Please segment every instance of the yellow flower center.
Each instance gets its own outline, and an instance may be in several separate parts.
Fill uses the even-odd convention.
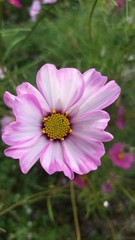
[[[121,152],[119,154],[118,152],[118,157],[121,161],[124,157],[124,153],[122,152]]]
[[[72,129],[70,127],[70,123],[68,117],[67,119],[67,114],[69,113],[61,114],[56,112],[56,110],[53,110],[51,115],[43,119],[43,127],[42,132],[47,135],[50,139],[51,140],[64,140],[64,137],[68,135],[67,134],[72,132]]]

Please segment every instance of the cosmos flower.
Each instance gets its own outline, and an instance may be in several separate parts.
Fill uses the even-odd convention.
[[[113,145],[109,151],[109,155],[111,159],[113,164],[116,166],[121,168],[127,170],[131,168],[134,161],[135,160],[133,154],[130,154],[132,153],[126,151],[126,144],[122,142],[118,142]]]
[[[101,158],[105,152],[103,142],[109,141],[113,138],[112,135],[104,130],[106,127],[110,118],[108,113],[102,110],[114,102],[118,97],[120,93],[120,87],[113,81],[106,83],[107,77],[103,76],[93,68],[81,74],[80,71],[74,68],[63,68],[58,70],[53,64],[44,64],[37,73],[36,81],[38,90],[30,84],[27,81],[16,88],[17,97],[8,92],[5,92],[4,97],[4,101],[7,106],[11,108],[17,120],[7,126],[2,136],[3,141],[10,147],[5,150],[5,155],[15,159],[19,159],[20,167],[23,173],[27,173],[38,160],[39,159],[42,166],[48,174],[52,174],[55,172],[63,171],[65,175],[71,179],[74,179],[74,172],[81,175],[88,173],[89,171],[96,170],[101,163]]]
[[[41,3],[46,4],[51,4],[56,2],[58,0],[41,0],[43,1],[38,0],[34,0],[32,3],[31,7],[29,9],[29,13],[32,21],[36,21],[37,17],[37,16],[41,10]]]
[[[20,1],[18,0],[8,0],[8,4],[9,3],[18,8],[22,7],[22,5]]]
[[[123,105],[119,106],[117,114],[117,117],[116,124],[118,128],[123,129],[125,128],[125,110],[123,106],[121,106]]]

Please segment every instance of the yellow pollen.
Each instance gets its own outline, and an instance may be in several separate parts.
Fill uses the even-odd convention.
[[[118,157],[121,161],[124,157],[124,153],[122,152],[121,152],[119,154],[118,152]]]
[[[67,112],[63,114],[57,113],[56,110],[52,110],[52,112],[50,116],[44,118],[43,121],[43,125],[42,133],[47,135],[50,139],[51,141],[55,140],[59,140],[64,141],[64,137],[66,137],[68,133],[71,133],[72,131],[72,129],[70,127],[70,123],[68,118],[67,117]]]

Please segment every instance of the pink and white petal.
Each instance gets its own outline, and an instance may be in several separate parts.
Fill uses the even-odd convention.
[[[90,94],[92,93],[93,95],[93,91],[95,88],[95,90],[101,87],[106,83],[107,79],[107,77],[106,76],[102,76],[100,72],[96,71],[93,67],[92,69],[88,70],[87,71],[83,73],[83,77],[85,84],[85,88],[88,88],[89,92],[90,90]]]
[[[43,136],[41,136],[32,146],[24,148],[16,148],[16,146],[12,147],[9,147],[9,148],[4,151],[6,152],[4,152],[6,156],[11,157],[15,159],[19,159],[19,162],[21,170],[24,174],[26,174],[38,160],[43,149],[47,146],[48,142],[48,140]]]
[[[68,68],[57,70],[55,66],[51,64],[46,64],[38,71],[37,76],[37,85],[39,90],[42,94],[48,103],[51,109],[54,109],[58,111],[66,111],[80,99],[83,93],[84,89],[84,82],[82,76],[82,74],[76,69],[72,68]]]
[[[42,167],[43,167],[48,174],[53,174],[55,172],[63,171],[65,175],[71,179],[75,178],[74,177],[74,174],[72,170],[69,167],[65,161],[63,153],[63,151],[62,147],[61,142],[55,141],[57,142],[51,142],[48,146],[48,147],[44,149],[41,155],[40,159]]]
[[[82,96],[84,91],[84,83],[82,75],[77,69],[73,68],[63,68],[58,71],[59,87],[59,94],[61,102],[63,113],[67,111],[68,111],[68,109],[78,102]]]
[[[36,142],[38,138],[42,135],[41,127],[36,126],[32,126],[24,125],[24,123],[14,122],[12,123],[10,123],[7,127],[6,125],[5,130],[3,134],[2,135],[2,140],[8,145],[17,145],[19,147],[26,147],[31,145]]]
[[[25,94],[31,94],[35,96],[40,103],[41,106],[43,110],[47,113],[51,111],[49,107],[49,106],[44,98],[40,92],[33,86],[29,83],[27,82],[25,82],[23,83],[16,88],[17,95],[19,96]]]
[[[99,165],[100,167],[101,162],[100,159],[104,154],[105,152],[104,147],[102,143],[98,141],[89,141],[86,139],[81,139],[77,137],[73,136],[70,136],[63,141],[63,149],[65,158],[67,163],[72,170],[73,171],[81,175],[84,174],[85,174],[93,170],[96,170]]]
[[[82,98],[80,102],[70,110],[70,115],[71,113],[74,117],[77,114],[76,109],[77,107],[78,111],[78,116],[80,116],[83,114],[88,112],[97,110],[106,108],[107,107],[113,103],[119,96],[121,90],[119,86],[117,85],[115,81],[110,81],[110,82],[100,88],[99,89],[99,90],[93,92],[93,94],[88,94],[88,91],[85,91]]]
[[[113,136],[110,133],[103,131],[106,127],[110,118],[109,114],[107,112],[99,110],[96,110],[98,111],[88,113],[83,115],[79,118],[75,118],[72,120],[71,121],[72,126],[73,134],[74,135],[81,137],[87,138],[88,139],[95,140],[104,141],[104,142],[112,140]]]
[[[35,96],[30,94],[25,94],[17,97],[16,98],[13,109],[14,115],[15,115],[18,122],[21,122],[27,125],[36,126],[34,127],[39,126],[39,128],[42,124],[42,122],[44,115],[43,111],[39,102]]]
[[[85,121],[87,125],[88,124],[93,127],[97,127],[101,129],[105,129],[106,128],[108,123],[110,119],[110,118],[109,114],[105,111],[101,110],[96,110],[92,112],[87,112],[87,113],[80,116],[76,116],[72,119],[70,120],[71,124],[83,124]]]
[[[109,133],[105,131],[98,129],[94,129],[87,131],[88,130],[80,131],[78,134],[78,130],[74,130],[74,129],[73,127],[73,131],[72,135],[77,137],[80,138],[86,138],[88,140],[107,142],[112,140],[113,138],[113,136]]]
[[[15,96],[10,93],[6,91],[3,96],[4,103],[10,108],[11,108],[12,110],[13,106],[16,96]]]
[[[57,85],[58,79],[57,75],[58,71],[54,65],[52,64],[44,64],[39,70],[36,77],[36,82],[39,90],[43,96],[46,100],[51,109],[55,109],[55,103],[57,102],[57,98],[59,95],[59,90]]]

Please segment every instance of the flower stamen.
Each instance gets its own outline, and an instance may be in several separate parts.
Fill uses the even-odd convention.
[[[118,155],[118,157],[121,161],[124,157],[124,153],[123,152],[119,152]]]
[[[64,141],[64,137],[66,137],[68,133],[71,133],[72,131],[69,120],[67,117],[68,113],[67,112],[63,114],[57,113],[56,110],[52,110],[52,112],[50,116],[44,118],[43,121],[43,125],[42,133],[47,135],[50,139],[51,141],[55,140],[59,140]]]

